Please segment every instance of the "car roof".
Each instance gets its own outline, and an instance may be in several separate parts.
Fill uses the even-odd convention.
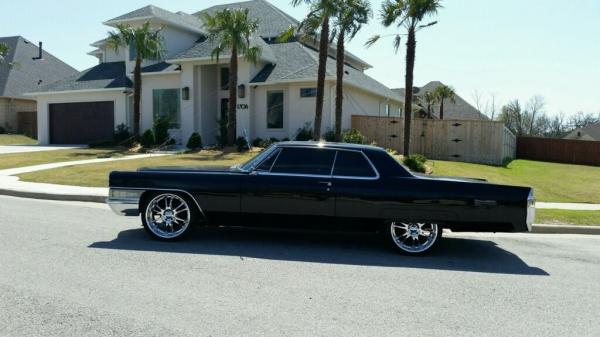
[[[348,143],[331,142],[315,141],[284,141],[276,144],[277,147],[313,147],[341,149],[355,150],[386,151],[379,147],[371,145],[356,144]]]

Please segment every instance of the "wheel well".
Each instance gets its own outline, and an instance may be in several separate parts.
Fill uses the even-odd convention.
[[[146,206],[149,201],[154,197],[161,194],[168,193],[176,194],[184,199],[193,206],[202,219],[206,220],[206,216],[205,216],[204,212],[196,200],[190,193],[185,191],[179,190],[145,190],[140,197],[139,205],[140,212],[143,213]]]

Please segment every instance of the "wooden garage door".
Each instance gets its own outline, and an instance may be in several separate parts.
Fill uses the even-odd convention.
[[[50,142],[53,144],[91,144],[111,140],[114,133],[114,102],[110,101],[105,101],[101,102],[85,102],[71,103],[49,104],[50,133]]]

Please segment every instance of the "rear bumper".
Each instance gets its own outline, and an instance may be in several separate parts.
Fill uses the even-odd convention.
[[[535,219],[535,199],[533,189],[531,189],[527,200],[527,210],[526,221],[527,229],[530,233],[532,230],[532,225]]]
[[[136,216],[140,214],[139,207],[139,203],[143,190],[139,190],[119,189],[111,188],[109,192],[109,196],[106,201],[106,202],[110,207],[115,214],[123,216]]]

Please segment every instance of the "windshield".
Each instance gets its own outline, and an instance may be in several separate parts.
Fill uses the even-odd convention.
[[[272,151],[277,147],[273,144],[255,156],[245,163],[243,164],[232,167],[232,169],[246,172],[250,172],[251,171],[266,158],[267,158]]]

